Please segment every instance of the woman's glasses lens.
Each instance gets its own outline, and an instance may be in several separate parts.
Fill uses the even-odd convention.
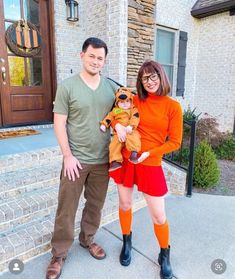
[[[142,77],[141,81],[142,79],[142,83],[144,83],[144,84],[148,82],[150,78],[151,81],[157,81],[159,78],[158,74],[151,74],[153,75]]]

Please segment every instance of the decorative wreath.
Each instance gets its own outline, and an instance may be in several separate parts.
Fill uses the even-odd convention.
[[[36,26],[33,24],[24,20],[19,20],[19,21],[12,24],[7,28],[5,36],[7,45],[12,52],[18,56],[27,57],[32,57],[38,54],[41,50],[41,35]]]

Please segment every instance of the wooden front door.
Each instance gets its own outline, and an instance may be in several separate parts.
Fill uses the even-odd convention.
[[[51,46],[50,39],[50,7],[49,0],[0,0],[0,126],[7,126],[42,123],[48,122],[52,121],[52,101],[53,95]],[[7,28],[12,24],[19,21],[21,18],[35,25],[39,31],[41,36],[41,49],[39,53],[32,57],[25,57],[19,56],[9,49],[6,42],[5,35]]]

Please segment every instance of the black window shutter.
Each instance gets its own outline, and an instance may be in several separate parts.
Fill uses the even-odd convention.
[[[180,31],[179,43],[178,60],[178,66],[177,79],[177,83],[176,96],[184,96],[185,86],[185,75],[186,61],[187,43],[188,38],[187,37],[187,32]]]

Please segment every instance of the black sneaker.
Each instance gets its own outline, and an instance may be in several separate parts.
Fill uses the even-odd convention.
[[[116,170],[122,167],[122,164],[116,161],[112,161],[114,162],[111,162],[109,170],[109,172]]]
[[[130,157],[129,156],[129,161],[131,161],[133,163],[137,163],[138,161],[137,153],[138,154],[136,151],[132,151]]]

